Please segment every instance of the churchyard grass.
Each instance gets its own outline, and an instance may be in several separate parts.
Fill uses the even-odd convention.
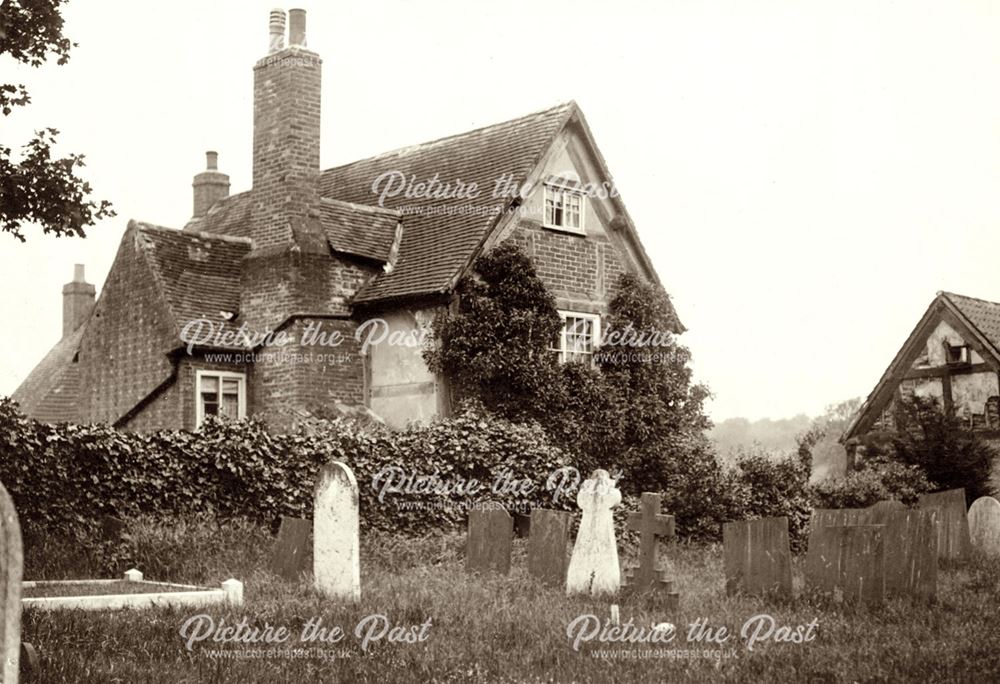
[[[567,624],[582,613],[608,617],[607,601],[567,596],[527,576],[524,540],[515,540],[511,575],[473,576],[464,570],[464,533],[409,539],[382,534],[362,534],[362,599],[357,605],[343,605],[318,596],[308,575],[294,582],[282,580],[267,569],[273,538],[269,530],[242,523],[221,525],[203,520],[131,522],[125,534],[130,556],[118,562],[136,563],[149,580],[210,585],[234,576],[245,582],[245,604],[239,607],[213,606],[202,609],[155,609],[113,612],[25,611],[22,636],[41,654],[41,670],[23,681],[219,682],[336,681],[581,681],[651,682],[674,681],[989,681],[1000,671],[1000,563],[977,556],[969,563],[942,569],[937,603],[930,605],[895,599],[876,609],[839,605],[829,600],[800,598],[792,602],[739,596],[726,598],[721,546],[677,544],[666,551],[682,598],[678,615],[666,615],[640,602],[620,605],[621,619],[646,626],[668,620],[683,628],[673,644],[585,643],[577,653],[566,633]],[[721,650],[736,649],[733,658],[644,658],[632,656],[648,649],[710,651],[710,644],[685,644],[686,625],[699,618],[736,633],[748,618],[764,613],[783,625],[797,626],[818,620],[815,640],[807,644],[758,642],[751,653],[736,635]],[[122,567],[107,568],[109,552],[74,544],[26,541],[25,580],[49,580],[120,576]],[[232,624],[245,617],[252,626],[285,626],[292,632],[290,643],[271,645],[197,643],[189,653],[179,633],[182,623],[197,612]],[[414,644],[376,642],[364,653],[352,632],[362,617],[382,613],[394,624],[410,626],[433,620],[427,641]],[[325,626],[340,625],[348,635],[338,644],[302,644],[313,656],[252,658],[212,655],[218,648],[233,652],[297,648],[298,631],[312,617],[321,617]],[[802,556],[794,560],[796,591],[802,591]]]

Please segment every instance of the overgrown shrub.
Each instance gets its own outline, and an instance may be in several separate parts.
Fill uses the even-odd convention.
[[[759,448],[752,447],[735,452],[735,464],[726,473],[725,491],[729,492],[731,509],[735,519],[746,519],[784,516],[788,518],[790,542],[794,550],[804,549],[812,506],[808,484],[810,472],[809,461],[801,449],[799,453],[776,458]]]
[[[932,486],[920,468],[893,461],[880,460],[867,462],[859,469],[850,470],[844,478],[827,477],[821,480],[811,487],[816,508],[864,508],[883,500],[896,499],[910,505],[916,502],[920,494],[931,490]]]

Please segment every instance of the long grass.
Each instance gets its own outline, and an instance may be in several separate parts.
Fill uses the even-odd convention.
[[[561,590],[542,586],[525,572],[525,544],[515,541],[513,568],[508,577],[469,575],[463,569],[463,536],[438,534],[414,540],[378,534],[364,537],[362,545],[362,599],[359,605],[342,605],[316,595],[308,573],[296,582],[283,581],[267,569],[273,538],[269,531],[241,523],[218,524],[204,519],[171,522],[139,521],[128,526],[125,550],[51,543],[28,544],[25,579],[58,579],[116,575],[134,562],[148,579],[216,585],[231,576],[245,581],[245,604],[237,608],[95,612],[24,612],[23,638],[39,650],[42,668],[24,681],[241,682],[579,681],[592,682],[737,681],[741,682],[996,681],[1000,676],[1000,564],[983,558],[941,572],[938,599],[933,605],[895,599],[875,610],[804,596],[790,602],[725,595],[720,547],[677,544],[667,552],[681,598],[680,609],[672,615],[646,601],[621,604],[621,620],[645,627],[668,620],[681,629],[670,644],[584,643],[577,652],[567,634],[567,625],[581,614],[609,617],[608,601],[566,597]],[[284,626],[293,636],[282,645],[195,643],[188,652],[179,628],[198,611],[231,626],[245,619],[249,627]],[[753,615],[772,615],[777,625],[799,626],[816,620],[815,639],[807,643],[759,642],[749,651],[739,629]],[[416,643],[371,642],[365,651],[353,632],[362,619],[375,613],[415,635],[415,627],[431,621],[426,640]],[[732,635],[722,647],[686,641],[687,625],[700,618],[713,628],[726,627]],[[347,635],[338,643],[298,643],[299,633],[312,618],[327,627],[340,626]],[[800,569],[796,563],[796,584],[801,586]],[[659,657],[643,657],[654,649]]]

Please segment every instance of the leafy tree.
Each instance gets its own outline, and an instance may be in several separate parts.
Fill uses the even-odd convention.
[[[560,363],[551,349],[563,324],[552,297],[538,277],[530,258],[514,243],[504,243],[476,260],[475,274],[461,282],[459,307],[438,318],[433,329],[438,345],[425,356],[431,368],[446,375],[458,399],[479,399],[487,409],[516,420],[537,420],[585,474],[597,466],[625,474],[619,485],[627,495],[651,491],[666,491],[671,511],[704,508],[707,494],[717,486],[720,471],[703,430],[709,425],[702,409],[708,390],[692,382],[688,352],[669,331],[675,326],[666,293],[628,274],[618,280],[606,320],[607,339],[642,339],[643,334],[659,333],[657,346],[608,345],[597,357],[595,367],[574,363]]]
[[[53,158],[53,149],[59,132],[53,127],[36,131],[35,137],[25,144],[19,162],[13,158],[11,148],[0,145],[0,229],[24,241],[22,226],[27,223],[38,223],[47,234],[85,237],[85,228],[94,225],[97,220],[115,216],[109,202],[90,200],[91,186],[75,174],[85,164],[83,155],[73,154],[60,158]],[[60,11],[66,0],[4,0],[0,5],[0,55],[6,54],[18,62],[36,67],[41,65],[51,56],[55,56],[59,65],[67,63],[72,44],[63,34],[63,20]],[[30,96],[25,85],[0,83],[0,110],[6,117],[17,107],[22,107],[30,103]]]
[[[903,463],[919,467],[938,489],[965,488],[968,501],[993,493],[990,483],[993,462],[996,456],[995,450],[973,431],[963,427],[957,418],[942,411],[934,399],[914,397],[896,403],[894,412],[895,428],[886,435],[874,435],[864,442],[864,459],[893,458]]]
[[[479,399],[488,409],[513,418],[527,418],[535,414],[534,404],[554,386],[559,374],[557,359],[550,349],[560,330],[562,323],[553,298],[539,278],[531,261],[515,244],[506,243],[477,259],[475,273],[463,279],[458,288],[460,302],[457,311],[446,313],[435,322],[434,335],[440,344],[425,354],[429,367],[450,379],[456,398],[460,400],[471,398]]]

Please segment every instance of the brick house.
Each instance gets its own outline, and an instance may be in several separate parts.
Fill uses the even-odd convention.
[[[285,13],[271,12],[269,53],[254,65],[252,189],[232,195],[215,153],[207,153],[207,169],[193,177],[193,218],[180,230],[130,220],[98,300],[80,265],[65,288],[63,336],[13,395],[27,413],[43,421],[104,422],[138,431],[166,428],[196,429],[206,414],[258,415],[279,428],[307,414],[366,411],[395,426],[429,420],[450,411],[448,387],[423,362],[419,344],[398,343],[421,338],[437,312],[454,303],[454,286],[480,253],[505,240],[517,241],[531,256],[568,324],[581,334],[562,337],[562,356],[587,359],[617,276],[627,270],[656,283],[659,279],[618,194],[592,190],[611,187],[611,178],[580,109],[572,102],[513,120],[327,169],[320,170],[321,57],[305,47],[305,12],[290,11],[286,46]]]
[[[959,418],[965,425],[992,443],[1000,443],[1000,303],[939,291],[841,437],[851,459],[861,437],[869,432],[894,425],[894,404],[905,396],[932,397],[943,410]]]

